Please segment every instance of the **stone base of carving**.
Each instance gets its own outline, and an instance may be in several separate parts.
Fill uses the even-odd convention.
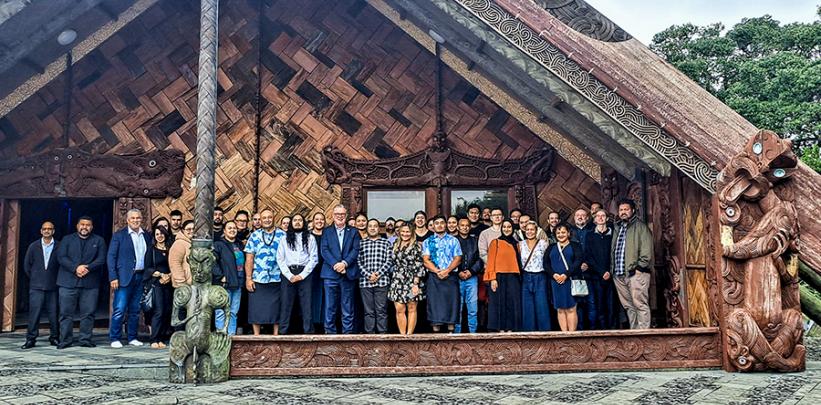
[[[673,368],[717,368],[721,360],[718,328],[676,328],[668,329],[633,331],[537,332],[531,333],[455,335],[423,334],[410,336],[388,335],[252,336],[234,336],[230,357],[231,377],[270,376],[313,376],[459,374],[504,373]]]

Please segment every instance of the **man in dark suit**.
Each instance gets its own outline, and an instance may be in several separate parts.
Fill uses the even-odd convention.
[[[20,348],[27,349],[34,347],[39,333],[39,324],[42,313],[46,311],[49,321],[50,331],[49,340],[50,344],[56,347],[59,343],[57,308],[57,294],[56,279],[59,266],[55,252],[57,248],[57,242],[53,239],[54,229],[53,223],[47,221],[42,224],[40,232],[42,237],[28,246],[23,264],[24,270],[29,279],[29,303],[28,326],[25,344]]]
[[[77,232],[66,236],[61,240],[57,254],[60,267],[57,278],[57,285],[59,289],[59,297],[60,341],[57,348],[62,349],[72,345],[73,324],[75,317],[80,317],[79,342],[80,346],[87,347],[94,347],[92,340],[92,331],[98,296],[100,277],[104,269],[106,261],[106,244],[102,237],[92,234],[93,224],[91,217],[84,216],[79,218],[76,228]]]
[[[142,295],[142,283],[146,250],[151,248],[151,236],[141,228],[142,222],[142,216],[139,209],[131,209],[126,214],[127,226],[114,233],[108,250],[107,259],[108,275],[111,289],[114,293],[109,335],[111,348],[121,348],[122,328],[123,320],[127,315],[127,341],[130,346],[143,346],[142,342],[137,339],[137,335],[139,324],[140,300]]]
[[[337,308],[341,305],[343,333],[348,334],[353,333],[355,325],[354,306],[354,296],[359,277],[357,262],[361,238],[357,230],[346,225],[347,209],[341,204],[333,208],[333,225],[324,229],[321,240],[320,253],[324,262],[320,275],[324,283],[325,297],[325,334],[338,334],[336,323]]]

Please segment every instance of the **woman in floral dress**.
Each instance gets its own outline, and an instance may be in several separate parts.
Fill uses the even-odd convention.
[[[422,263],[421,250],[409,225],[405,224],[398,229],[399,239],[394,243],[393,252],[393,259],[395,266],[388,292],[388,299],[394,302],[397,322],[400,334],[413,334],[417,320],[417,303],[425,299],[424,288],[424,277],[427,273]]]

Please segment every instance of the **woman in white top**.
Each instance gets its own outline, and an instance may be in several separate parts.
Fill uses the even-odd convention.
[[[545,240],[537,238],[538,225],[532,220],[523,225],[525,239],[519,242],[522,264],[522,331],[550,331],[551,327],[547,285],[548,279],[543,264],[543,256],[548,245]]]

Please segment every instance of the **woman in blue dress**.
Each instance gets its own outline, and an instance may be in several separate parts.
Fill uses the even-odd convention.
[[[571,293],[571,278],[580,276],[581,272],[580,268],[583,257],[581,245],[575,242],[570,241],[570,232],[567,224],[560,224],[555,229],[555,236],[558,242],[551,245],[544,257],[544,265],[551,283],[553,299],[553,304],[558,313],[558,320],[562,331],[576,331],[578,320],[576,312],[576,302]]]

